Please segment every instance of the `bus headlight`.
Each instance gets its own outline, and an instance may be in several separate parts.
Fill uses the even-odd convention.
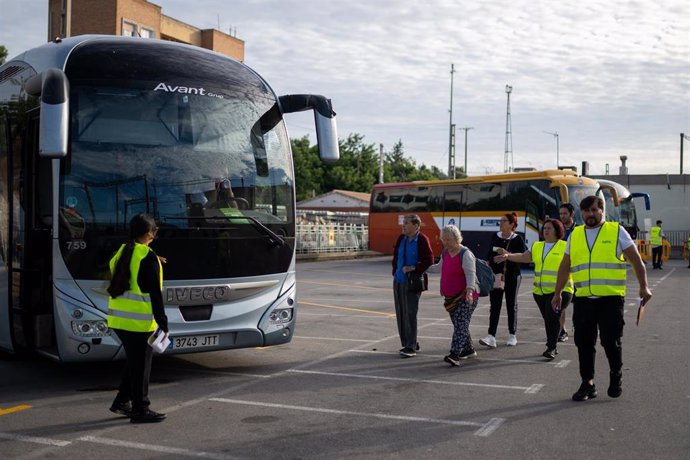
[[[271,312],[269,318],[269,324],[271,325],[284,324],[288,323],[292,320],[293,312],[293,308],[288,308],[286,309],[276,309]]]
[[[80,320],[80,321],[71,321],[72,330],[75,335],[82,337],[103,337],[109,335],[109,331],[107,323],[105,320]]]

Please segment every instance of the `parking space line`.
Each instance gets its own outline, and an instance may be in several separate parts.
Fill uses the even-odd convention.
[[[63,447],[71,444],[71,441],[67,441],[55,439],[40,437],[28,436],[19,434],[9,433],[0,432],[0,439],[32,443],[52,446]]]
[[[338,341],[362,342],[366,343],[370,343],[374,340],[358,339],[345,338],[323,337],[319,337],[301,336],[293,335],[293,339],[300,339],[315,340]]]
[[[355,378],[376,380],[397,381],[420,383],[438,384],[456,386],[470,386],[501,389],[516,390],[520,390],[526,393],[535,393],[544,385],[540,384],[534,384],[528,387],[522,386],[515,386],[495,384],[490,384],[450,381],[419,379],[368,375],[318,371],[302,370],[290,369],[285,372],[292,373],[319,375],[341,377]]]
[[[369,286],[358,284],[353,285],[352,283],[348,284],[331,282],[332,283],[319,282],[300,280],[299,283],[304,284],[318,285],[331,286],[345,287],[349,289],[355,288],[360,289],[364,288],[362,289],[382,290],[392,291],[392,284],[389,286],[380,286],[382,287]]]
[[[77,439],[80,441],[106,445],[117,447],[123,447],[161,453],[187,456],[190,457],[196,457],[216,459],[227,459],[238,458],[222,454],[200,451],[157,445],[126,441],[109,438],[104,438],[93,436],[84,436]]]
[[[494,432],[505,420],[501,418],[492,418],[486,423],[482,423],[466,421],[442,419],[424,417],[408,416],[341,410],[313,407],[260,402],[223,398],[210,398],[211,401],[221,402],[225,403],[294,410],[341,415],[350,415],[391,420],[432,423],[460,426],[465,426],[480,427],[473,434],[479,436],[487,436]]]
[[[538,364],[542,364],[553,365],[556,363],[553,361],[546,361],[542,359],[538,360],[538,359],[531,360],[521,359],[497,358],[487,358],[482,354],[479,358],[473,358],[472,361],[487,361],[508,362],[515,363]],[[351,352],[360,353],[382,354],[395,355],[397,356],[400,353],[396,352],[352,349]],[[445,355],[428,354],[424,353],[423,355],[416,355],[419,356],[438,358],[443,358]]]
[[[389,317],[395,317],[395,313],[389,313],[372,310],[363,309],[351,307],[347,307],[332,305],[321,304],[302,301],[298,302],[302,305],[307,305],[314,306],[322,308],[326,308],[342,310],[350,311],[354,311],[368,313],[374,315],[379,315]]]

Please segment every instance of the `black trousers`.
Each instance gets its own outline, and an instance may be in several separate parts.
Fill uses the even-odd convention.
[[[151,347],[147,345],[147,340],[151,333],[147,332],[136,332],[114,329],[125,350],[127,358],[124,368],[122,379],[118,389],[117,402],[123,402],[132,401],[132,411],[137,412],[144,410],[149,407],[148,391],[153,351]]]
[[[395,281],[393,282],[394,300],[398,330],[402,347],[407,348],[415,349],[417,341],[417,317],[419,301],[422,293],[416,293],[408,292],[407,288],[407,284],[402,284]]]
[[[561,329],[560,324],[560,319],[561,313],[555,313],[552,308],[551,303],[554,293],[541,295],[533,294],[534,299],[537,304],[543,318],[547,339],[546,343],[547,349],[551,350],[556,348],[559,334]],[[563,292],[561,296],[561,311],[567,307],[571,299],[572,295],[571,293]]]
[[[509,334],[515,334],[517,327],[517,309],[518,311],[517,294],[521,280],[521,276],[515,277],[505,277],[504,290],[496,289],[490,291],[490,313],[488,334],[495,336],[496,335],[502,304],[503,295],[505,292]]]
[[[657,247],[653,247],[652,250],[653,268],[661,268],[662,266],[662,256],[663,246],[659,246]]]
[[[619,372],[622,368],[622,344],[621,339],[623,334],[624,320],[623,314],[624,302],[624,296],[607,296],[597,298],[575,297],[573,317],[575,343],[578,349],[581,380],[586,381],[594,378],[597,334],[599,333],[601,345],[604,349],[609,362],[610,372]]]

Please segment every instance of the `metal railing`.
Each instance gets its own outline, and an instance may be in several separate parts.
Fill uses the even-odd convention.
[[[686,243],[690,235],[690,231],[663,231],[666,237],[672,247],[683,247]]]
[[[296,250],[297,254],[314,253],[351,252],[366,251],[368,248],[368,226],[364,225],[337,223],[328,223],[324,224],[296,224]]]

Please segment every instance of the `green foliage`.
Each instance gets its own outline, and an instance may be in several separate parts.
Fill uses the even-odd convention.
[[[370,193],[373,185],[378,181],[379,169],[379,151],[374,144],[364,143],[364,136],[359,134],[350,134],[347,139],[339,141],[340,153],[340,160],[334,164],[325,164],[319,158],[317,145],[311,146],[307,136],[291,140],[295,166],[296,188],[296,200],[300,201],[336,189]],[[399,140],[390,152],[384,152],[384,182],[394,182],[443,179],[447,178],[446,174],[435,166],[428,167],[423,164],[417,166],[414,160],[405,156],[402,141]],[[460,167],[455,177],[464,176]]]
[[[0,65],[2,65],[5,61],[6,58],[8,54],[8,52],[5,46],[4,45],[0,45]]]

